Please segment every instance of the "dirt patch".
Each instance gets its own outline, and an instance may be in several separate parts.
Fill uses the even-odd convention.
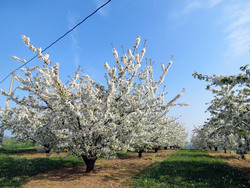
[[[160,150],[156,153],[151,152],[143,153],[143,157],[141,159],[137,158],[138,154],[131,154],[122,156],[118,159],[108,160],[100,160],[96,162],[95,169],[92,173],[85,173],[85,165],[79,165],[72,167],[55,170],[51,171],[47,173],[40,174],[28,179],[28,182],[24,186],[25,188],[56,187],[65,188],[72,187],[76,188],[81,187],[94,188],[129,187],[129,184],[131,184],[131,178],[156,162],[159,162],[163,160],[171,154],[175,152],[175,150]]]
[[[212,151],[208,151],[208,153],[212,156],[222,159],[227,162],[230,166],[237,169],[248,176],[250,179],[250,154],[246,154],[245,157],[246,159],[244,160],[240,158],[240,156],[236,154],[224,153],[224,151],[216,151],[218,152]]]
[[[45,152],[41,152],[31,151],[33,152],[29,152],[17,154],[9,155],[11,157],[15,157],[19,156],[17,157],[33,158],[44,158],[48,157],[46,153]],[[65,156],[68,154],[66,153],[54,153],[50,155],[50,157],[57,156]]]

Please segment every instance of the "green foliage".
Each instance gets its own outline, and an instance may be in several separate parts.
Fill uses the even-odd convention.
[[[244,71],[248,74],[250,74],[249,64],[248,64],[244,66],[241,66],[240,69],[242,71]]]
[[[134,187],[159,187],[163,188],[166,187],[170,188],[189,187],[211,187],[215,188],[228,187],[246,187],[248,184],[247,178],[235,170],[230,167],[224,162],[220,159],[209,156],[206,152],[198,150],[180,150],[173,154],[167,159],[156,166],[154,165],[150,168],[146,170],[140,175],[135,179],[137,179],[133,186]]]
[[[212,77],[211,76],[199,74],[195,71],[192,75],[193,77],[198,79],[201,80],[210,81]]]

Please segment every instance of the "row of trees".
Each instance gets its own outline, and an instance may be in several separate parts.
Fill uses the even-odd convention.
[[[182,96],[184,90],[171,100],[167,102],[164,101],[166,93],[163,84],[164,79],[172,63],[172,59],[167,66],[161,65],[162,73],[159,80],[154,80],[153,71],[153,64],[152,60],[146,60],[146,65],[142,65],[142,61],[145,53],[145,42],[140,54],[138,48],[140,41],[140,37],[138,36],[134,45],[133,52],[129,49],[119,58],[117,50],[113,49],[113,55],[115,60],[115,64],[112,68],[108,63],[103,63],[108,73],[105,74],[106,86],[100,84],[91,79],[89,75],[85,74],[79,67],[72,79],[66,83],[62,83],[59,77],[59,63],[52,63],[49,59],[49,54],[43,55],[40,47],[36,48],[30,44],[30,39],[23,35],[22,38],[26,46],[33,52],[37,54],[37,56],[43,63],[43,67],[21,68],[25,76],[16,75],[15,79],[21,84],[15,92],[9,93],[1,91],[3,95],[7,96],[8,100],[14,101],[17,105],[7,111],[1,108],[3,116],[1,117],[2,125],[11,130],[16,137],[22,140],[32,140],[45,147],[48,153],[52,148],[57,151],[62,151],[66,150],[82,158],[87,166],[86,172],[92,171],[96,160],[99,156],[109,158],[115,157],[117,151],[125,151],[130,150],[138,152],[140,157],[142,152],[148,149],[163,147],[174,145],[181,147],[185,146],[187,142],[187,134],[183,126],[178,122],[176,118],[168,118],[167,115],[171,107],[178,105],[182,106],[187,104],[178,104],[174,103]],[[16,96],[17,90],[21,90],[23,97]],[[13,59],[20,61],[18,57],[13,56]]]
[[[250,71],[248,65],[242,67],[239,69],[243,72],[237,75],[227,76],[217,76],[215,75],[210,77],[202,74],[195,73],[193,77],[210,82],[211,83],[207,85],[207,89],[212,91],[214,95],[214,99],[210,103],[210,105],[207,110],[210,112],[211,116],[205,124],[201,127],[195,128],[194,133],[192,140],[194,147],[198,148],[215,147],[215,151],[219,147],[224,148],[226,153],[226,149],[236,149],[238,154],[244,159],[244,155],[248,151],[250,151],[250,90]]]

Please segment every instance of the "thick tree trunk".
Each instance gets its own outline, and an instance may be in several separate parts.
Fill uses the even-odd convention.
[[[212,150],[212,148],[213,147],[209,146],[209,149]]]
[[[227,149],[226,148],[222,148],[224,149],[224,153],[227,153]]]
[[[90,158],[86,156],[82,155],[82,157],[86,165],[86,173],[88,173],[94,170],[95,160],[96,162],[97,157],[91,158]]]
[[[218,151],[218,147],[214,147],[215,151]]]
[[[165,148],[164,146],[164,150],[167,150],[168,149],[167,145]]]
[[[138,153],[138,157],[141,158],[142,156],[142,152],[144,151],[140,150]]]

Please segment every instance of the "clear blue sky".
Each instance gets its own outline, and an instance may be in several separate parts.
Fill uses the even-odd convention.
[[[167,100],[174,96],[185,87],[186,91],[180,102],[190,103],[190,107],[175,107],[169,115],[176,116],[182,115],[181,119],[190,134],[194,125],[201,125],[209,115],[205,111],[207,107],[205,103],[210,101],[212,97],[209,91],[205,90],[206,83],[193,78],[192,74],[195,70],[201,73],[210,75],[212,74],[227,75],[239,73],[239,67],[250,62],[249,46],[250,42],[250,0],[137,0],[112,0],[107,6],[80,26],[69,35],[48,50],[52,61],[60,63],[60,78],[65,81],[68,75],[73,75],[79,65],[96,81],[103,82],[105,70],[103,66],[104,61],[114,65],[111,42],[121,54],[121,44],[127,49],[132,47],[137,36],[140,35],[142,39],[148,39],[146,57],[151,58],[156,61],[154,75],[158,76],[160,72],[160,63],[167,64],[172,54],[174,54],[174,61],[165,81],[169,93]],[[0,5],[0,35],[1,39],[0,50],[1,67],[0,72],[0,80],[20,65],[10,57],[14,55],[27,60],[34,56],[21,41],[21,35],[25,34],[31,38],[31,44],[44,48],[63,34],[75,24],[79,22],[99,6],[106,1],[102,0],[46,0],[42,1],[26,0],[19,0],[7,1],[1,0]],[[11,78],[10,77],[0,86],[3,90],[8,90]],[[6,98],[0,95],[0,106],[4,107]],[[41,65],[40,61],[35,59],[28,66]],[[14,87],[18,86],[16,81]],[[6,131],[6,135],[11,134]]]

